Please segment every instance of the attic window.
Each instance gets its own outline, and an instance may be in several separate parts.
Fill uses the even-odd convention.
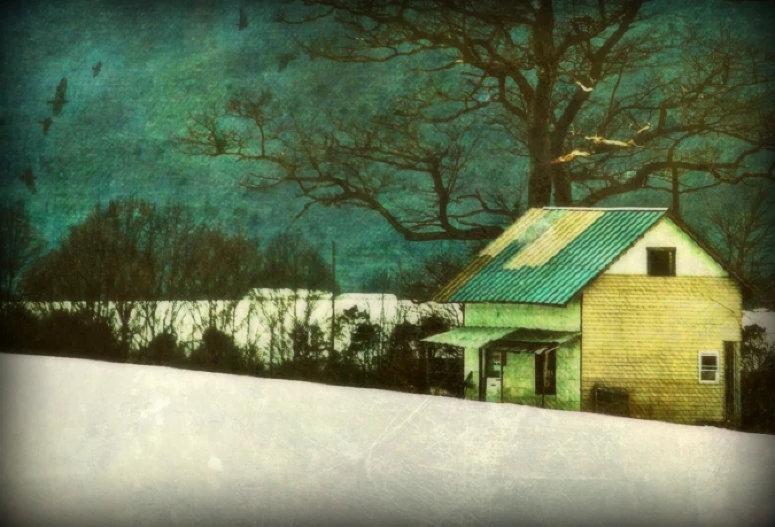
[[[714,384],[719,382],[719,353],[714,351],[699,351],[699,383],[712,383]]]
[[[647,248],[648,268],[648,276],[675,276],[676,272],[675,267],[675,248]]]

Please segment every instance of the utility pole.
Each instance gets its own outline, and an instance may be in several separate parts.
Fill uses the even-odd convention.
[[[335,307],[336,281],[336,258],[335,241],[332,239],[332,272],[331,295],[331,322],[330,345],[330,356],[334,354],[335,348]]]

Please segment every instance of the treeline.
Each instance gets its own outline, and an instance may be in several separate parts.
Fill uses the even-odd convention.
[[[254,288],[336,291],[328,262],[299,232],[282,232],[264,243],[240,230],[229,232],[221,225],[202,220],[186,207],[175,204],[160,206],[134,198],[96,206],[83,222],[73,227],[60,246],[45,252],[21,205],[3,205],[2,216],[14,220],[2,223],[2,308],[0,312],[0,345],[7,351],[168,366],[362,386],[384,387],[423,393],[442,388],[450,393],[457,390],[462,374],[455,370],[462,359],[454,351],[419,343],[420,338],[445,329],[450,323],[437,315],[413,321],[401,321],[388,327],[372,321],[368,312],[352,309],[338,314],[334,337],[347,343],[343,348],[331,350],[331,330],[312,322],[308,312],[289,326],[267,318],[268,343],[262,349],[256,341],[237,343],[234,332],[215,313],[216,304],[230,301],[233,307]],[[200,300],[213,311],[205,316],[199,342],[180,342],[173,321],[155,320],[158,306],[167,301],[179,304]],[[150,338],[138,340],[138,333],[150,333]],[[31,305],[54,306],[43,309],[30,309]],[[56,302],[72,303],[69,307],[57,306]]]
[[[423,338],[450,328],[450,318],[433,313],[412,322],[406,318],[395,324],[387,325],[373,319],[367,311],[352,307],[338,314],[335,323],[335,341],[346,343],[332,350],[329,329],[311,321],[309,315],[291,318],[290,327],[273,315],[261,329],[269,338],[269,347],[259,345],[262,335],[254,335],[247,342],[237,343],[235,332],[218,317],[205,318],[206,324],[197,343],[181,342],[174,329],[168,326],[138,347],[130,347],[123,323],[117,330],[107,317],[87,308],[67,309],[56,306],[40,314],[23,303],[6,303],[0,310],[0,350],[26,354],[55,356],[172,367],[226,373],[318,382],[347,386],[380,388],[416,393],[429,393],[462,396],[462,356],[459,349],[420,342]]]
[[[26,270],[21,274],[20,264],[5,270],[4,297],[38,301],[54,301],[71,300],[96,302],[146,299],[167,300],[228,299],[241,298],[253,287],[278,287],[328,289],[332,288],[330,267],[315,248],[299,234],[291,231],[278,234],[263,246],[258,239],[240,230],[228,232],[220,225],[198,218],[190,209],[174,203],[161,207],[137,198],[112,202],[105,206],[97,205],[82,223],[73,227],[61,246],[27,262]],[[8,254],[19,253],[23,249],[8,245]],[[20,217],[18,206],[13,206],[14,216]],[[24,222],[20,220],[17,229],[21,229]]]

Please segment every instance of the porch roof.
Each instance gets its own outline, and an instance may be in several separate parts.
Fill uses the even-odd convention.
[[[470,348],[480,348],[486,344],[498,342],[496,346],[521,351],[541,353],[546,349],[552,349],[578,336],[579,332],[554,331],[514,327],[480,327],[469,326],[455,328],[449,331],[428,337],[421,341],[444,344]]]

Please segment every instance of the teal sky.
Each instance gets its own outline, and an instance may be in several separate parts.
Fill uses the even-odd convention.
[[[195,208],[204,217],[217,219],[228,225],[246,227],[263,239],[291,226],[302,205],[288,190],[263,195],[238,187],[237,182],[249,167],[232,160],[187,157],[171,148],[171,138],[183,132],[189,115],[216,104],[220,109],[237,90],[270,88],[307,118],[328,107],[363,116],[377,111],[392,94],[411,85],[411,74],[399,63],[372,65],[340,65],[299,55],[282,69],[280,55],[294,53],[293,37],[304,38],[334,30],[329,26],[287,26],[274,22],[275,2],[201,1],[52,1],[24,2],[22,7],[8,10],[1,27],[2,60],[0,74],[0,195],[25,201],[36,226],[52,246],[58,244],[68,227],[83,220],[95,203],[132,195],[158,202],[181,201]],[[427,250],[459,246],[405,242],[373,212],[314,208],[295,223],[322,250],[328,251],[332,239],[337,239],[341,282],[345,288],[356,289],[368,270],[386,263],[418,261]],[[715,1],[658,4],[671,24],[703,24],[703,20],[726,19],[756,42],[769,37],[766,29],[775,19],[767,3]],[[61,78],[68,78],[67,103],[45,136],[39,121],[51,115],[50,101]],[[631,195],[616,204],[668,206],[669,194]],[[519,166],[492,161],[482,164],[483,178],[520,170]],[[18,177],[31,167],[37,179],[37,193],[32,195]],[[236,27],[240,6],[248,13],[249,26],[241,32]],[[92,66],[102,61],[100,75],[93,77]],[[692,198],[687,208],[691,212],[700,198]]]

